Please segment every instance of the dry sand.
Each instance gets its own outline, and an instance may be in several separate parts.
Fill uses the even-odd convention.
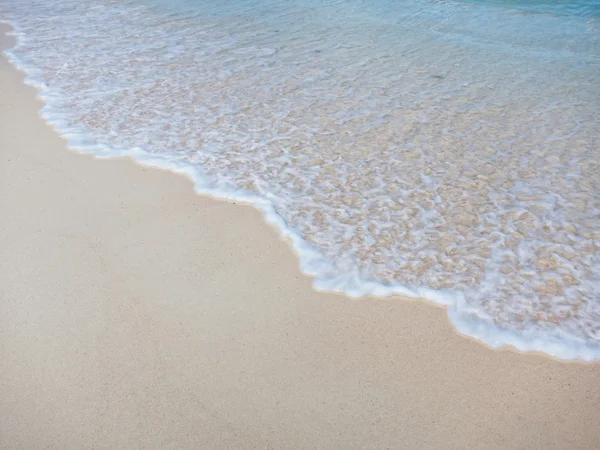
[[[301,274],[291,249],[253,208],[197,196],[186,178],[169,172],[141,167],[128,160],[102,160],[68,151],[63,140],[41,120],[34,89],[23,84],[23,77],[2,58],[0,62],[0,416],[0,449],[168,448],[243,449],[489,448],[584,449],[600,448],[600,364],[562,363],[541,355],[492,350],[454,332],[443,309],[401,298],[352,300],[343,296],[314,292],[309,279]]]

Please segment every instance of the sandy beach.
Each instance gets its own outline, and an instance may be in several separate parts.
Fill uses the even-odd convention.
[[[446,448],[585,449],[600,448],[600,364],[566,363],[541,355],[490,349],[453,331],[444,310],[424,302],[400,298],[359,300],[314,291],[291,249],[252,207],[198,196],[185,176],[143,167],[125,159],[102,160],[67,149],[66,144],[40,117],[36,93],[2,55],[0,62],[0,432],[0,449],[170,448],[235,449],[383,449]],[[2,49],[10,46],[13,39],[2,37]]]

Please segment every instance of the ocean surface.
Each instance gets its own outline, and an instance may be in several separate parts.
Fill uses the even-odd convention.
[[[316,289],[339,291],[355,296],[404,294],[448,305],[448,316],[458,330],[495,347],[510,345],[524,351],[541,351],[563,359],[600,360],[600,0],[563,1],[333,0],[0,0],[0,20],[8,20],[17,30],[18,44],[8,55],[26,71],[47,102],[42,115],[79,150],[104,157],[130,155],[142,163],[168,168],[191,175],[199,192],[251,202],[293,243],[304,272],[314,276]]]

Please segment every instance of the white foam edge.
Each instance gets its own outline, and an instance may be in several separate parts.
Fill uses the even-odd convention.
[[[167,170],[187,176],[192,182],[197,193],[219,199],[248,203],[263,213],[266,222],[275,228],[281,237],[289,240],[299,260],[300,269],[304,274],[313,278],[313,286],[316,291],[341,293],[353,298],[402,296],[417,299],[423,299],[446,307],[449,320],[459,333],[476,339],[493,348],[512,347],[521,352],[540,352],[562,360],[591,362],[600,361],[600,344],[594,345],[566,334],[562,339],[536,331],[526,330],[518,332],[501,328],[477,316],[476,312],[466,313],[467,307],[463,293],[458,291],[436,290],[425,287],[410,287],[399,284],[388,285],[361,277],[356,271],[333,275],[334,267],[321,251],[309,243],[277,213],[271,201],[239,189],[226,187],[210,180],[198,166],[170,160],[162,156],[149,153],[141,148],[121,150],[98,144],[93,144],[84,132],[66,129],[64,114],[54,111],[51,105],[53,96],[40,70],[25,63],[14,53],[24,37],[14,22],[0,20],[13,28],[8,34],[18,38],[13,48],[4,51],[10,62],[19,70],[25,73],[25,83],[36,88],[40,99],[44,102],[39,115],[68,141],[68,147],[85,154],[91,154],[100,159],[109,158],[129,157],[139,165]]]

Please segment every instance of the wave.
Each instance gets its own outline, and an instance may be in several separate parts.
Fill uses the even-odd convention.
[[[202,2],[192,13],[134,1],[91,2],[88,6],[67,0],[49,6],[39,2],[9,4],[5,14],[17,31],[18,43],[8,54],[46,102],[41,115],[78,150],[104,157],[131,155],[138,162],[187,174],[200,193],[252,203],[293,245],[304,273],[313,276],[315,289],[342,292],[355,297],[405,295],[444,304],[455,329],[495,347],[512,346],[522,351],[541,351],[563,359],[600,360],[599,259],[597,249],[600,211],[598,170],[593,156],[598,137],[598,38],[593,20],[582,30],[580,18],[520,17],[484,9],[426,2],[404,8],[401,15],[386,14],[383,6],[350,1],[312,2],[240,2],[224,7],[217,2]]]

